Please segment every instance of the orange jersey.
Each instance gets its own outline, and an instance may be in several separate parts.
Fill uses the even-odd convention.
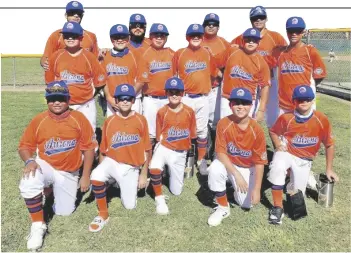
[[[286,113],[280,116],[274,126],[269,130],[279,136],[283,136],[287,141],[288,152],[300,158],[311,160],[315,157],[320,147],[321,142],[327,147],[334,144],[334,140],[332,136],[332,128],[330,123],[326,115],[318,111],[314,111],[312,117],[304,123],[296,123],[294,113]]]
[[[59,29],[52,33],[48,39],[45,48],[43,56],[50,58],[52,54],[59,50],[59,49],[63,49],[66,47],[63,38],[61,31],[63,29]],[[92,52],[96,57],[97,58],[99,54],[99,49],[97,43],[97,39],[95,34],[91,32],[84,30],[83,33],[83,38],[81,43],[81,47],[86,50]]]
[[[183,80],[185,88],[185,92],[189,94],[208,94],[211,89],[211,76],[216,77],[218,72],[216,66],[216,62],[214,58],[207,49],[202,47],[194,51],[188,47],[177,50],[173,58],[173,64],[179,76],[179,78]]]
[[[102,141],[100,147],[101,154],[102,153],[118,162],[134,166],[140,166],[144,164],[145,160],[145,151],[151,150],[151,146],[147,122],[145,117],[135,112],[134,115],[124,118],[116,114],[110,117],[104,122],[102,130]]]
[[[152,43],[150,39],[145,37],[143,41],[139,47],[135,47],[133,43],[129,42],[128,44],[128,48],[135,53],[140,54],[142,54],[145,50],[149,48],[151,44]]]
[[[279,97],[279,104],[280,108],[287,110],[293,110],[294,106],[292,100],[292,96],[294,88],[300,85],[306,84],[310,84],[311,76],[315,79],[320,79],[326,77],[326,68],[324,63],[316,48],[304,45],[298,48],[287,49],[281,53],[278,59],[278,71],[279,75],[278,79],[279,83],[279,87],[278,91]]]
[[[98,145],[91,125],[84,115],[80,112],[76,111],[69,111],[67,117],[60,119],[53,118],[48,110],[35,116],[25,130],[19,144],[19,150],[29,150],[33,153],[37,151],[37,155],[58,170],[73,172],[78,170],[83,163],[81,151],[84,150],[94,150]]]
[[[287,42],[286,41],[281,34],[280,35],[279,33],[265,29],[261,32],[262,38],[258,46],[257,51],[261,56],[263,56],[268,65],[269,65],[270,69],[274,68],[277,64],[277,60],[272,54],[274,48],[283,46],[287,46]],[[242,34],[232,40],[231,44],[236,44],[242,47],[244,46],[244,43]]]
[[[172,150],[186,150],[190,149],[191,145],[191,139],[195,139],[197,136],[196,129],[196,125],[195,112],[189,107],[182,103],[183,108],[180,111],[176,112],[170,109],[168,105],[166,105],[160,109],[157,113],[156,120],[156,137],[157,141],[160,141],[162,145]]]
[[[104,58],[101,64],[106,72],[107,76],[107,81],[106,83],[108,87],[111,97],[113,95],[117,86],[121,84],[129,84],[134,85],[135,83],[137,72],[137,65],[138,59],[136,55],[131,50],[125,55],[121,57],[115,57],[111,55],[111,51],[109,51]]]
[[[216,136],[215,153],[223,153],[227,155],[233,164],[242,167],[249,168],[256,164],[267,164],[266,142],[263,129],[261,127],[256,121],[250,118],[248,128],[242,131],[230,118],[230,116],[224,118],[219,121],[217,127]]]
[[[230,46],[229,42],[228,42],[223,38],[219,36],[216,36],[216,37],[212,39],[207,39],[204,35],[203,41],[201,45],[205,48],[209,50],[209,52],[213,55],[216,60],[218,60],[217,57],[219,57],[221,53],[222,53],[227,50]]]
[[[75,56],[70,55],[64,48],[55,52],[49,59],[49,70],[45,72],[45,81],[47,84],[56,80],[61,80],[65,81],[69,89],[70,95],[70,104],[82,104],[92,99],[94,95],[94,87],[100,87],[106,84],[106,73],[99,63],[96,57],[90,52],[83,50],[77,55]]]
[[[246,54],[242,49],[232,47],[225,51],[222,55],[220,62],[225,68],[223,75],[223,80],[222,95],[228,99],[232,89],[241,87],[249,89],[254,99],[256,98],[257,88],[258,87],[270,86],[270,71],[268,66],[263,57],[256,52],[250,55]]]
[[[172,61],[174,55],[174,51],[171,48],[155,49],[151,46],[140,55],[140,60],[138,65],[138,69],[137,82],[146,83],[143,87],[143,94],[157,96],[165,96],[165,91],[164,89],[166,80],[174,76],[175,74],[175,70],[173,66]]]

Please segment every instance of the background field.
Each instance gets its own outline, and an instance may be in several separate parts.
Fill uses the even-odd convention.
[[[110,222],[101,233],[93,234],[88,231],[88,225],[97,213],[95,203],[86,193],[75,212],[69,217],[54,216],[49,223],[49,232],[44,243],[43,251],[351,251],[350,240],[350,207],[351,187],[350,162],[350,103],[321,95],[318,98],[318,108],[330,118],[337,144],[334,166],[342,181],[335,186],[334,207],[329,209],[322,208],[311,198],[306,199],[309,217],[295,222],[285,217],[283,226],[272,226],[267,223],[268,211],[271,195],[266,183],[262,202],[247,213],[235,205],[231,209],[231,216],[225,220],[221,226],[210,229],[206,223],[211,210],[205,188],[199,183],[198,176],[186,180],[183,194],[178,197],[171,196],[165,186],[165,194],[170,196],[169,207],[171,212],[169,216],[161,217],[156,215],[154,201],[149,194],[139,198],[137,209],[130,211],[123,209],[117,191],[110,191],[108,196],[112,196],[109,206],[111,217]],[[1,222],[2,231],[1,246],[2,251],[26,251],[26,237],[29,231],[30,221],[29,215],[18,189],[23,164],[17,153],[18,141],[25,127],[34,115],[46,109],[43,92],[8,92],[2,91],[2,151],[1,155],[2,165],[1,190],[2,218]],[[313,166],[313,170],[317,173],[323,172],[325,167],[324,149],[322,149]],[[99,109],[99,126],[103,120]]]

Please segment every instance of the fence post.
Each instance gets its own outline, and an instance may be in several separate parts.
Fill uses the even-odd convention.
[[[16,57],[13,57],[13,71],[14,75],[13,73],[14,81],[13,79],[14,83],[13,87],[16,88]]]

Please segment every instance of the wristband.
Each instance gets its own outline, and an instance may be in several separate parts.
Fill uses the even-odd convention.
[[[29,159],[25,161],[25,166],[26,166],[30,163],[35,161],[35,159],[33,158],[29,158]]]

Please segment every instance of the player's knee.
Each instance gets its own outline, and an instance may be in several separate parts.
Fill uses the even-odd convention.
[[[19,186],[19,189],[22,197],[25,198],[32,198],[38,195],[43,192],[44,187],[44,183],[36,177],[34,177],[34,178],[30,175],[28,179],[21,179]]]
[[[136,207],[136,199],[135,201],[131,200],[127,201],[123,200],[122,203],[125,209],[130,210],[135,209]]]
[[[208,184],[209,188],[213,191],[220,192],[224,191],[226,188],[226,172],[225,167],[223,171],[223,165],[219,160],[215,159],[211,164],[208,169],[209,173],[208,178]]]
[[[269,181],[273,184],[280,185],[284,185],[285,181],[286,173],[285,163],[282,161],[278,160],[274,160],[270,165],[270,170],[268,174],[268,181]]]
[[[170,187],[170,190],[173,195],[177,196],[181,195],[181,194],[183,190],[183,184],[182,186],[176,187]]]
[[[99,166],[95,168],[92,172],[90,178],[91,181],[99,181],[104,182],[104,180],[102,178],[102,173],[99,168]]]

